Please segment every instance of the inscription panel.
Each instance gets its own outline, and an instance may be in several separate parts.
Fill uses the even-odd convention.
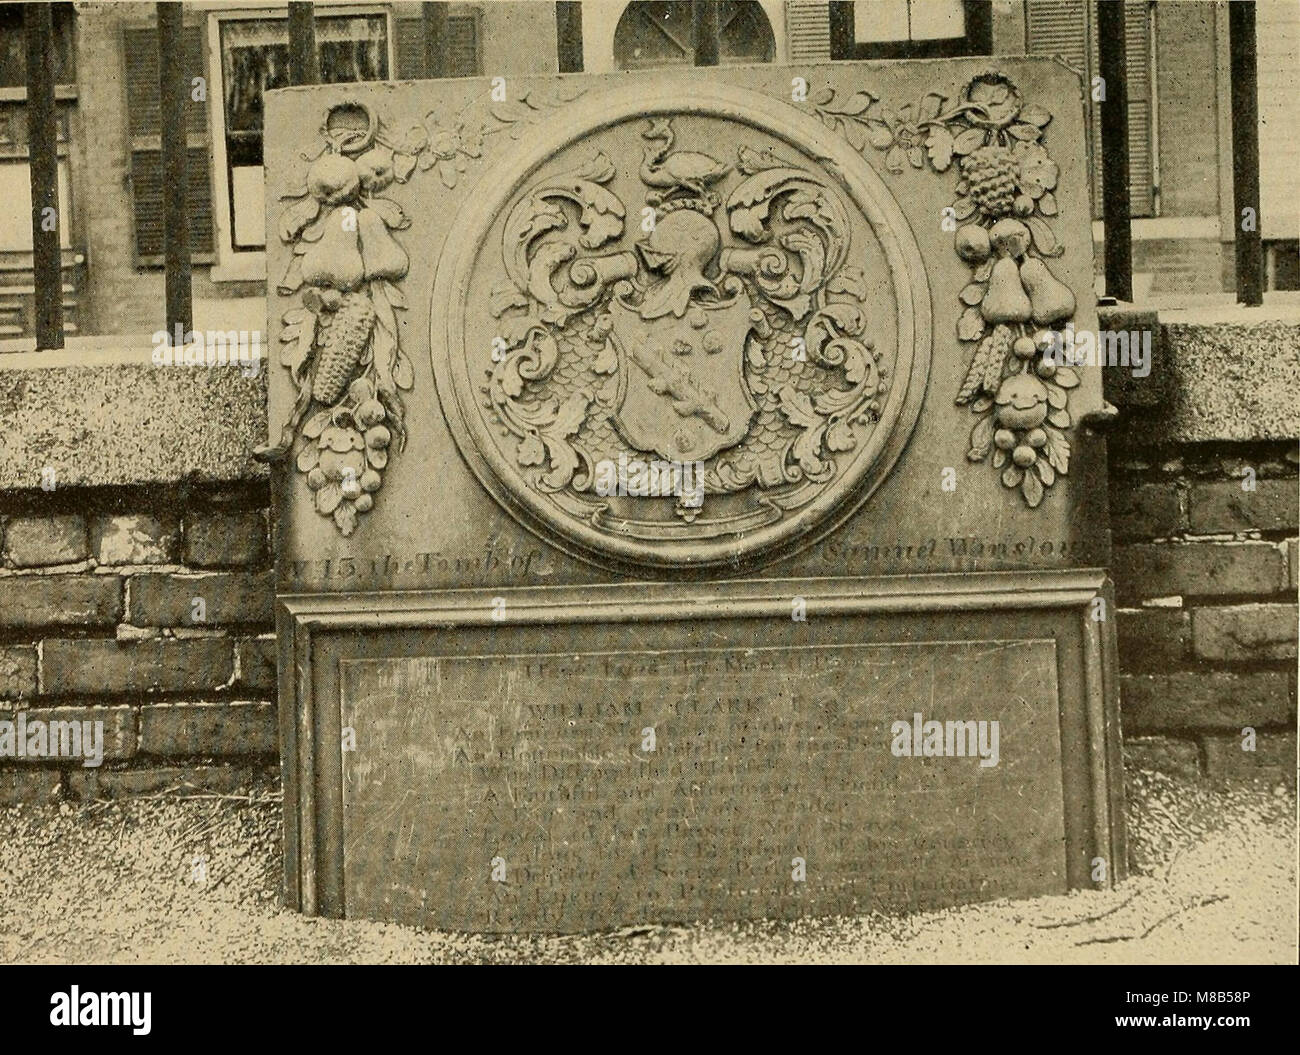
[[[564,932],[649,920],[786,918],[934,907],[967,901],[1065,891],[1066,877],[1056,647],[1052,640],[913,643],[340,660],[341,726],[354,731],[356,748],[342,752],[345,914],[451,929]]]

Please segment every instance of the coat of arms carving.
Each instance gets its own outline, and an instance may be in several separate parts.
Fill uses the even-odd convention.
[[[703,112],[635,112],[537,155],[538,163],[508,184],[493,206],[490,192],[466,228],[466,242],[441,265],[432,314],[432,350],[441,401],[462,451],[508,510],[589,554],[661,566],[714,565],[808,532],[874,468],[882,473],[902,445],[884,443],[909,408],[913,417],[929,355],[928,334],[910,312],[925,290],[918,266],[893,244],[901,232],[863,207],[864,193],[818,147],[706,106]]]

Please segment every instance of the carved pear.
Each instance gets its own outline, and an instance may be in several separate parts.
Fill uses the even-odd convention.
[[[987,289],[980,308],[983,318],[990,324],[1026,322],[1031,316],[1031,303],[1021,283],[1019,269],[1015,261],[1009,257],[1003,257],[994,264]]]
[[[1041,325],[1051,325],[1068,319],[1074,314],[1076,303],[1073,292],[1053,275],[1043,260],[1032,257],[1025,260],[1020,267],[1020,280],[1029,294],[1034,321]]]
[[[309,246],[302,259],[302,274],[305,282],[312,285],[329,287],[341,291],[353,291],[364,279],[364,266],[358,244],[358,235],[354,224],[344,225],[342,209],[337,209],[327,218],[320,238]]]

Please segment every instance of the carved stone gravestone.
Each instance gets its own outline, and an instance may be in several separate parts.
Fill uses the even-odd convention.
[[[1080,81],[1053,61],[961,60],[307,88],[267,95],[269,321],[279,357],[270,388],[276,496],[287,900],[304,911],[472,930],[575,931],[646,920],[733,919],[911,909],[1111,883],[1124,869],[1103,443],[1083,422],[1103,408],[1099,370],[1061,362],[1061,342],[1096,327]]]

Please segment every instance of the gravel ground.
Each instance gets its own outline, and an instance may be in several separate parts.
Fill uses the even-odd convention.
[[[614,933],[562,938],[496,938],[422,931],[390,924],[309,919],[278,907],[280,806],[275,797],[254,792],[246,800],[177,797],[0,809],[0,963],[584,962],[589,963],[753,962],[1295,963],[1297,957],[1296,800],[1289,790],[1256,788],[1216,789],[1137,771],[1129,778],[1130,839],[1136,874],[1116,890],[993,903],[907,917],[881,915],[776,923],[630,928]],[[205,864],[206,882],[195,882],[196,866]]]

